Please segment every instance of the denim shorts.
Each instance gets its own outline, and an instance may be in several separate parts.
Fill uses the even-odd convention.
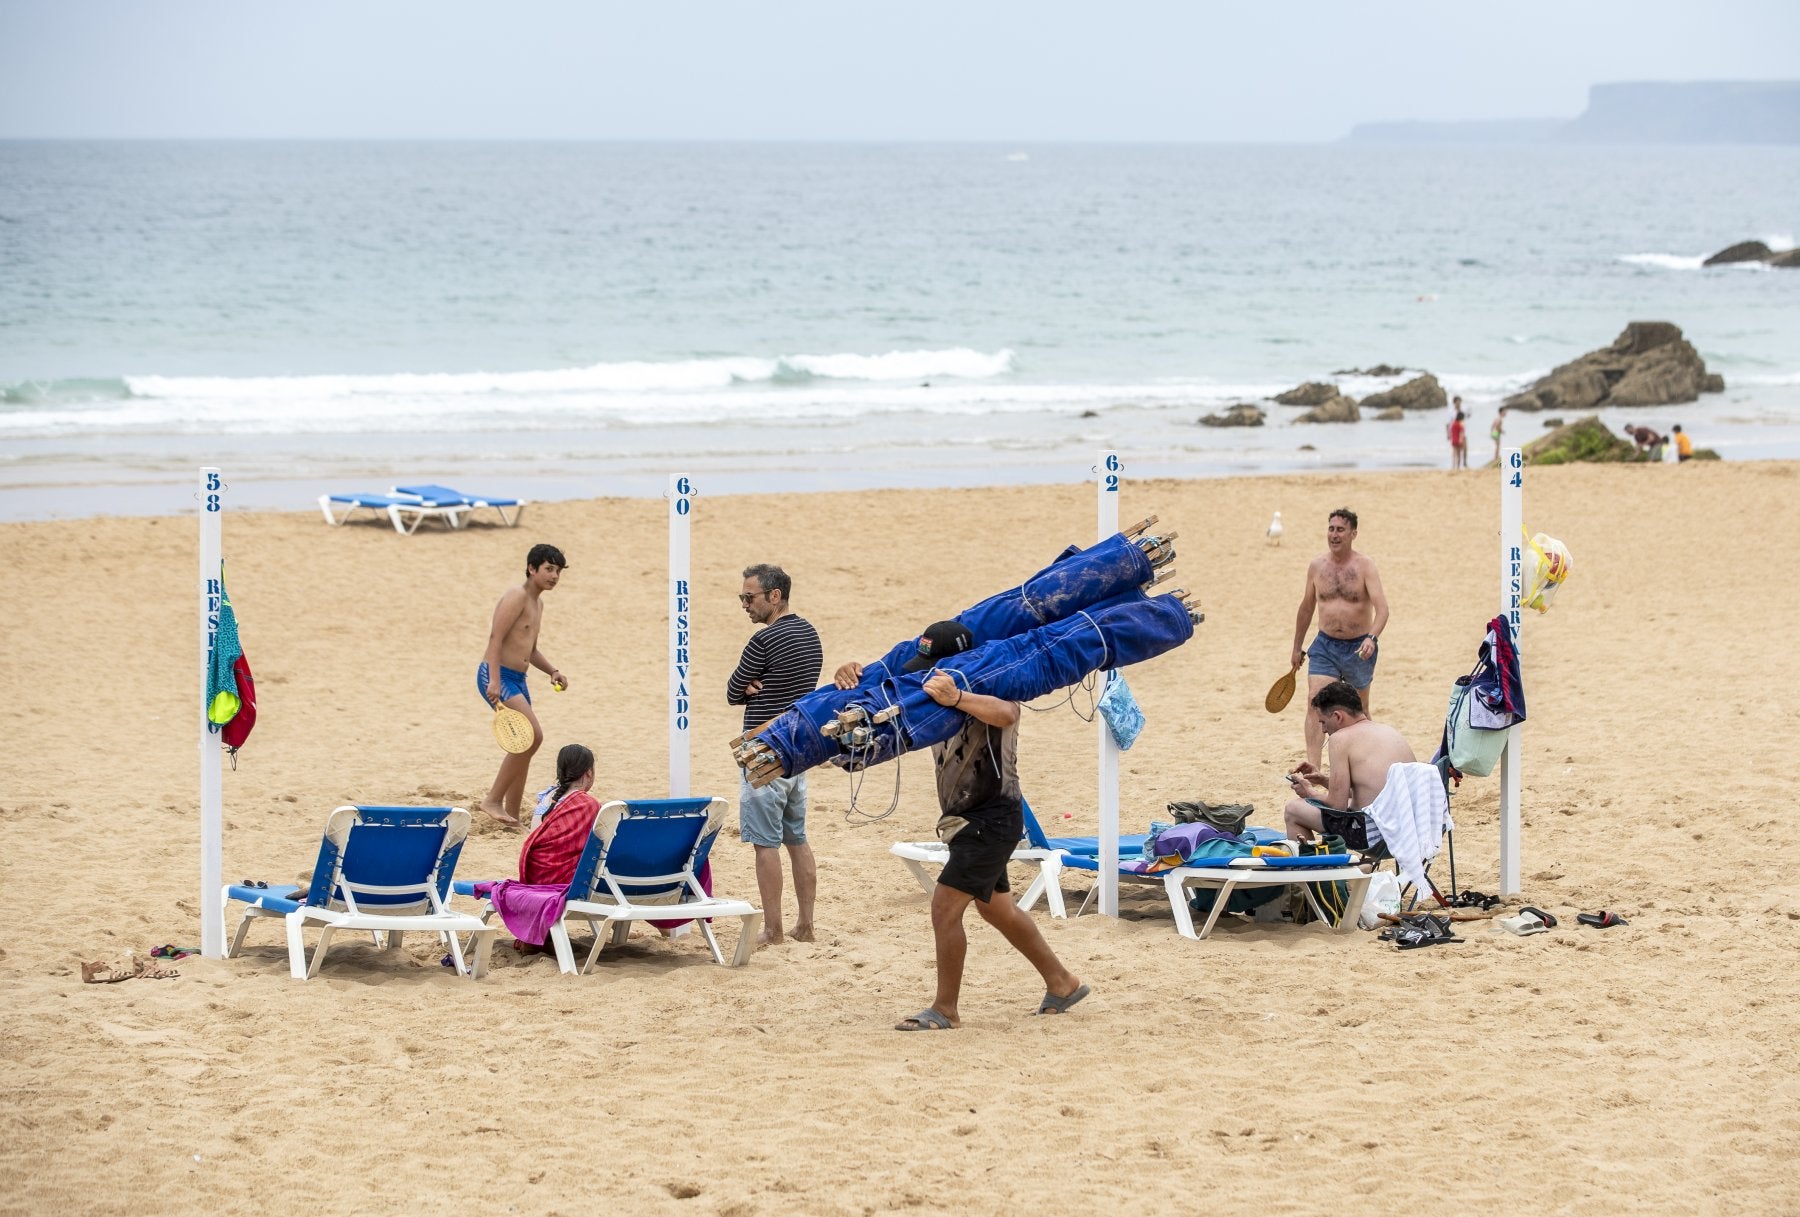
[[[1365,661],[1356,654],[1364,638],[1340,639],[1320,632],[1307,650],[1309,675],[1326,676],[1343,680],[1360,690],[1370,687],[1379,653],[1379,642],[1375,642],[1376,652]]]
[[[807,791],[806,774],[791,777],[777,778],[762,788],[754,788],[744,781],[740,787],[740,830],[743,841],[756,846],[772,848],[785,844],[802,844],[806,842],[805,821]]]

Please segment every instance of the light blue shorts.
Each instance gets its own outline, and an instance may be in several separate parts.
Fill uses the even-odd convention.
[[[807,790],[806,774],[777,779],[758,789],[743,781],[740,786],[740,831],[743,840],[755,846],[771,848],[806,843],[805,822]]]

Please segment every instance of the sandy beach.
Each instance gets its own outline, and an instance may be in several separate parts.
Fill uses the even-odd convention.
[[[925,900],[887,845],[929,836],[936,812],[927,758],[900,763],[898,810],[872,826],[849,814],[849,778],[826,770],[813,778],[810,834],[820,861],[820,939],[761,951],[744,970],[715,968],[698,942],[637,935],[581,978],[501,946],[485,982],[458,981],[417,936],[399,959],[347,940],[314,982],[291,982],[278,927],[258,925],[239,960],[182,960],[179,979],[82,985],[78,961],[198,940],[193,518],[0,523],[7,741],[0,795],[0,1213],[442,1212],[792,1214],[1080,1212],[1121,1204],[1266,1216],[1420,1206],[1447,1213],[1791,1213],[1800,1207],[1788,1153],[1800,1132],[1800,853],[1785,778],[1787,710],[1800,705],[1800,656],[1782,638],[1800,582],[1782,555],[1800,527],[1800,463],[1533,469],[1524,518],[1569,545],[1575,571],[1550,615],[1526,618],[1523,898],[1563,919],[1531,939],[1472,922],[1458,944],[1401,954],[1372,935],[1227,918],[1207,942],[1179,938],[1161,894],[1126,892],[1123,918],[1038,919],[1052,945],[1095,993],[1067,1017],[1036,1018],[1037,976],[974,917],[960,1032],[904,1036],[889,1027],[929,1001],[933,965]],[[549,735],[529,788],[546,785],[557,745],[594,747],[600,796],[665,793],[665,505],[653,498],[533,505],[521,526],[399,537],[385,526],[327,529],[315,513],[232,515],[224,523],[228,578],[260,694],[260,724],[225,787],[225,877],[286,881],[310,866],[327,812],[348,802],[475,804],[498,759],[471,682],[492,605],[535,540],[560,544],[572,566],[547,603],[542,647],[574,685],[536,698]],[[1156,514],[1180,534],[1177,584],[1198,592],[1208,618],[1189,645],[1128,673],[1150,725],[1121,765],[1123,824],[1139,831],[1173,799],[1250,800],[1258,824],[1280,823],[1277,770],[1301,757],[1301,699],[1273,718],[1261,699],[1285,665],[1304,571],[1332,507],[1353,506],[1394,608],[1374,688],[1375,712],[1430,755],[1448,694],[1496,607],[1496,474],[1399,473],[1127,482],[1120,519]],[[694,790],[737,799],[724,682],[750,629],[734,597],[746,563],[783,563],[833,665],[870,656],[1093,538],[1088,485],[702,498],[694,516]],[[1095,728],[1049,698],[1023,725],[1019,759],[1027,797],[1061,831],[1095,831]],[[1454,798],[1459,882],[1497,888],[1497,783],[1471,779]],[[459,878],[513,876],[519,835],[484,822],[464,850]],[[719,891],[754,898],[750,851],[731,837],[713,854]],[[886,807],[895,768],[870,773],[861,803]],[[1618,910],[1629,927],[1580,928],[1575,912]],[[1276,508],[1289,525],[1284,547],[1262,536]],[[1066,879],[1072,909],[1089,880]]]

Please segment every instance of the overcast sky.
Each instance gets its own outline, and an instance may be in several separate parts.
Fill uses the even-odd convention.
[[[762,1],[444,0],[0,0],[0,137],[230,137],[632,139],[1309,141],[1335,139],[1361,120],[1574,117],[1592,83],[1611,80],[1800,79],[1800,0],[1512,0],[1499,4],[1338,0],[1091,0]]]

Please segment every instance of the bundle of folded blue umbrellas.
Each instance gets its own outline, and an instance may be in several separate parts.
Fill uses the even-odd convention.
[[[865,667],[855,689],[824,687],[804,697],[768,723],[732,741],[734,757],[753,787],[827,763],[858,771],[952,737],[963,724],[963,712],[937,703],[921,687],[933,671],[949,673],[962,690],[1025,702],[1078,683],[1091,674],[1142,662],[1188,642],[1202,617],[1182,588],[1151,596],[1150,589],[1173,576],[1175,534],[1155,535],[1153,516],[1084,550],[1071,546],[1026,582],[979,602],[954,618],[969,630],[974,646],[921,672],[902,671],[919,649],[910,638]]]

